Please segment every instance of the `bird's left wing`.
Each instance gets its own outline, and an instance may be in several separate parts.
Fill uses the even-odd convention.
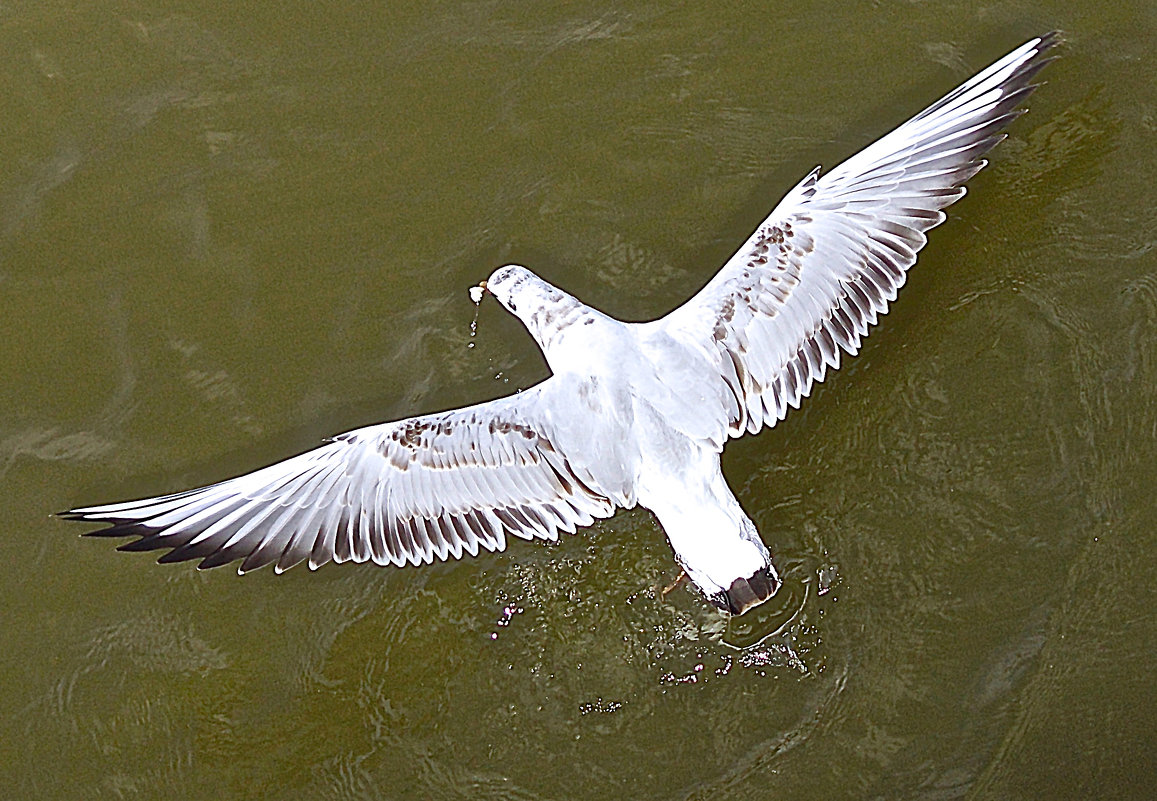
[[[505,534],[551,539],[613,513],[617,501],[584,466],[571,460],[556,440],[557,427],[551,422],[550,399],[574,391],[552,378],[523,393],[470,407],[362,428],[338,436],[317,449],[221,483],[168,496],[70,510],[62,515],[71,519],[112,523],[111,527],[92,532],[99,536],[138,536],[121,550],[170,549],[159,562],[199,559],[201,569],[241,559],[240,573],[272,563],[279,572],[307,559],[312,569],[331,560],[401,565],[422,563],[505,548]]]
[[[1041,56],[1059,40],[1055,33],[1026,42],[890,133],[821,177],[818,167],[793,189],[702,291],[656,324],[672,337],[704,351],[724,382],[729,434],[734,437],[775,423],[807,396],[814,381],[822,381],[828,367],[839,367],[840,351],[854,355],[879,314],[885,313],[926,241],[925,232],[946,219],[942,209],[964,196],[963,183],[986,164],[982,156],[1002,138],[1001,129],[1019,114],[1018,106],[1034,88],[1032,78],[1048,60]]]

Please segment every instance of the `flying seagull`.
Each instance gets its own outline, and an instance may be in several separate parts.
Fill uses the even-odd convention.
[[[946,219],[943,209],[965,195],[964,183],[986,165],[983,155],[1002,139],[1059,36],[1054,32],[1025,43],[827,174],[816,168],[794,187],[699,293],[662,319],[639,324],[617,321],[514,264],[499,267],[474,292],[489,294],[524,324],[545,355],[552,377],[518,394],[473,406],[365,427],[341,434],[314,450],[221,483],[166,496],[69,510],[63,517],[113,524],[92,535],[138,538],[119,547],[128,551],[168,549],[159,562],[199,559],[201,569],[241,560],[240,574],[272,563],[278,573],[306,560],[312,570],[330,561],[412,565],[505,549],[507,535],[551,540],[637,504],[654,512],[687,576],[712,604],[736,615],[773,597],[781,583],[770,553],[723,477],[719,458],[727,439],[775,425],[840,363],[841,352],[854,357],[862,340],[895,298],[930,229]]]

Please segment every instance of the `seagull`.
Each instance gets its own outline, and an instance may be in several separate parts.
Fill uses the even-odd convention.
[[[945,220],[944,209],[965,195],[964,183],[987,164],[983,156],[1005,136],[1002,130],[1018,115],[1059,36],[1056,32],[1031,39],[828,173],[816,168],[788,193],[712,279],[691,299],[659,320],[625,323],[585,304],[516,263],[500,267],[470,293],[477,303],[487,293],[522,322],[544,354],[552,376],[531,388],[491,402],[364,427],[335,436],[313,450],[244,475],[177,494],[69,510],[61,517],[112,524],[90,535],[137,538],[119,546],[124,551],[166,550],[159,563],[195,560],[205,569],[240,560],[239,574],[271,564],[278,573],[304,561],[313,570],[330,561],[405,566],[505,550],[507,536],[552,541],[637,504],[654,512],[685,575],[708,601],[735,616],[769,600],[782,584],[771,554],[722,475],[720,459],[726,440],[776,425],[860,344],[895,298],[931,229]]]

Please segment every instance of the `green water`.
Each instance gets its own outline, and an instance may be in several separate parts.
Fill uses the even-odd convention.
[[[144,3],[12,3],[0,5],[0,597],[0,787],[5,798],[1017,799],[1151,798],[1157,759],[1157,629],[1152,616],[1157,550],[1157,218],[1152,194],[1157,136],[1157,13],[1149,2],[782,3]],[[347,428],[504,395],[547,374],[530,336],[490,302],[471,341],[468,287],[512,259],[609,312],[632,320],[660,316],[701,286],[785,190],[817,163],[833,165],[1022,40],[1055,27],[1069,40],[1024,117],[928,245],[899,300],[863,349],[773,431],[729,445],[727,476],[803,602],[798,615],[778,636],[739,651],[721,642],[722,617],[685,587],[661,595],[678,573],[657,523],[643,510],[624,513],[554,547],[516,542],[503,554],[409,572],[351,565],[241,577],[122,553],[49,515],[65,507],[177,490],[255,468]]]

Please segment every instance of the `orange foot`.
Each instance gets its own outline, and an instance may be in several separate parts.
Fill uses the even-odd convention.
[[[680,575],[670,584],[660,591],[660,598],[665,598],[668,594],[681,584],[687,579],[687,574],[685,570],[681,570]]]

